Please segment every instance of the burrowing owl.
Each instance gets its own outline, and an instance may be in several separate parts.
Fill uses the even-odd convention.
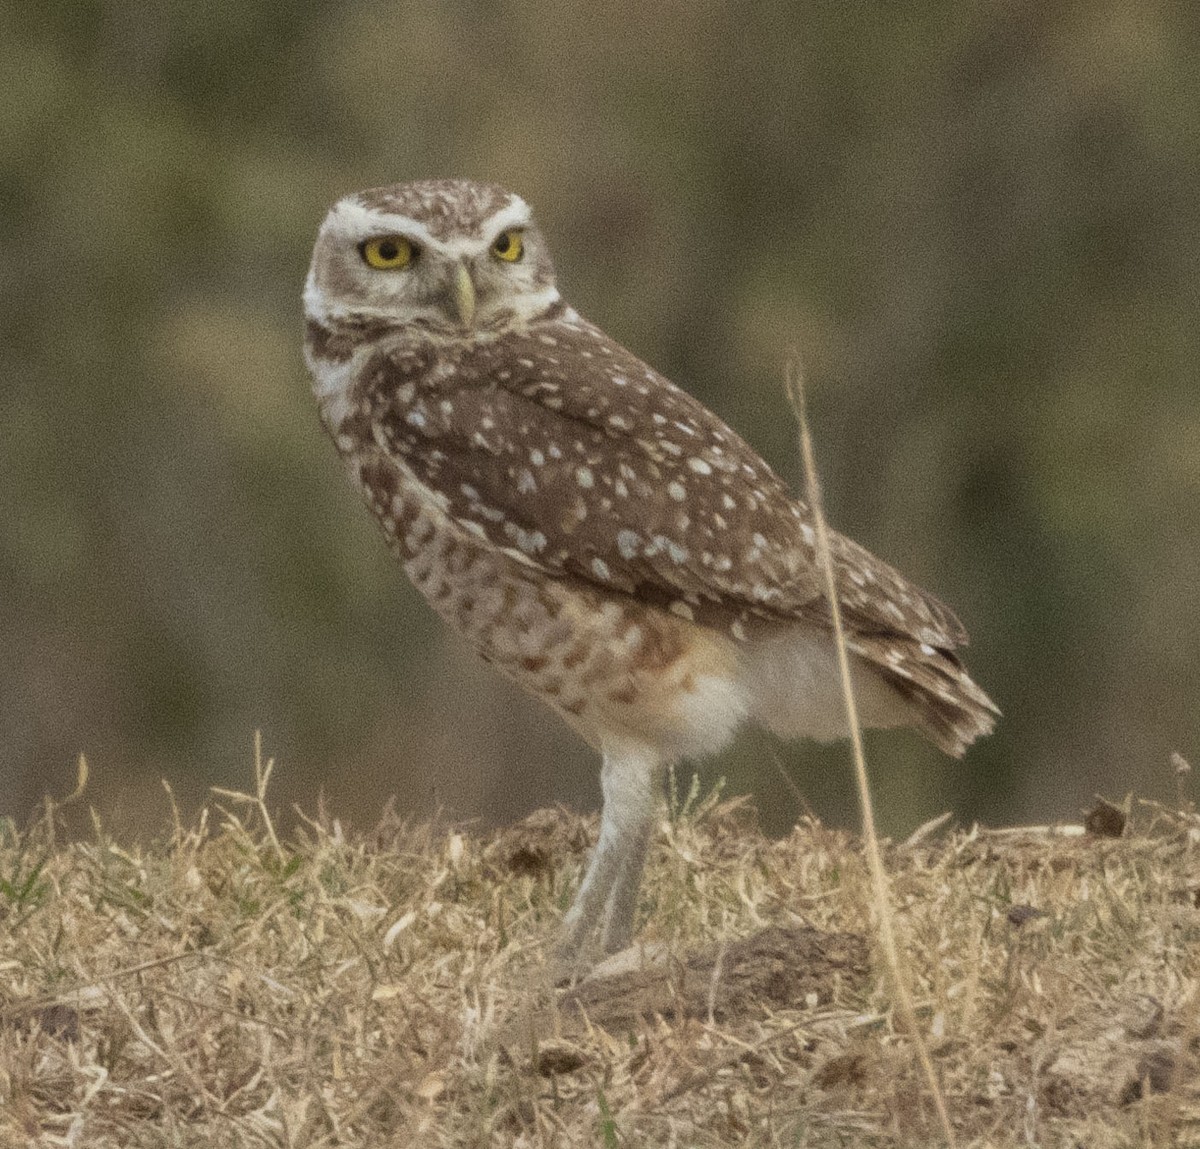
[[[352,194],[334,205],[320,229],[305,289],[306,352],[323,421],[416,588],[482,655],[550,706],[603,756],[600,839],[565,923],[560,957],[575,962],[584,947],[613,952],[630,941],[638,891],[665,763],[718,751],[743,721],[756,721],[785,736],[834,739],[847,731],[810,511],[742,438],[708,410],[575,312],[560,296],[545,241],[523,199],[494,185],[448,180],[402,184]],[[954,613],[849,539],[834,534],[832,547],[862,716],[869,726],[914,726],[955,757],[993,726],[995,707],[954,655],[967,638]]]

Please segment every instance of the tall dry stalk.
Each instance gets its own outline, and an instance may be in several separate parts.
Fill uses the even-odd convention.
[[[955,1140],[944,1098],[926,1043],[920,1031],[908,983],[907,972],[897,944],[888,881],[879,846],[860,723],[853,689],[836,580],[811,436],[807,418],[803,380],[798,357],[793,355],[786,366],[786,386],[789,399],[797,417],[808,498],[814,518],[818,562],[824,574],[833,625],[838,663],[849,728],[862,821],[862,830],[877,917],[878,938],[902,1021],[913,1042],[934,1103],[947,1145],[953,1149]]]

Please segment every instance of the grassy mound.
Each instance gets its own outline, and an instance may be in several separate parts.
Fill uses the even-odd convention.
[[[857,838],[807,820],[780,842],[763,838],[741,802],[677,801],[656,835],[644,896],[642,945],[570,992],[549,985],[544,959],[585,859],[595,822],[553,809],[487,838],[444,824],[411,825],[387,815],[371,833],[350,834],[323,814],[281,843],[259,797],[229,796],[148,848],[124,848],[97,829],[92,841],[58,842],[52,814],[23,831],[0,827],[0,1146],[826,1146],[937,1144],[936,1119],[872,953],[870,886]],[[961,1145],[1164,1146],[1198,1138],[1196,980],[1200,959],[1200,818],[1141,803],[1123,831],[1115,811],[1088,831],[928,832],[885,852],[915,996]]]

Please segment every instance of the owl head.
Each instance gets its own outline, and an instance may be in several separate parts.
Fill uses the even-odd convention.
[[[559,299],[552,266],[543,238],[524,199],[497,186],[462,180],[431,180],[392,185],[347,195],[331,208],[320,229],[304,292],[307,317],[327,327],[382,323],[451,339],[498,331],[538,316]]]

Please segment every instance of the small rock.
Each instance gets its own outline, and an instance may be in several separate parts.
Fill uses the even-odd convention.
[[[1118,838],[1122,836],[1127,822],[1127,817],[1124,811],[1097,795],[1096,803],[1091,810],[1086,813],[1084,824],[1088,834],[1099,837]]]
[[[1170,1044],[1164,1042],[1145,1052],[1138,1061],[1135,1075],[1128,1079],[1119,1096],[1119,1102],[1123,1107],[1143,1098],[1148,1084],[1150,1093],[1162,1094],[1170,1090],[1175,1076],[1176,1062],[1175,1051]]]
[[[1006,915],[1007,921],[1018,928],[1031,920],[1048,916],[1047,912],[1026,904],[1018,904],[1010,907]]]

